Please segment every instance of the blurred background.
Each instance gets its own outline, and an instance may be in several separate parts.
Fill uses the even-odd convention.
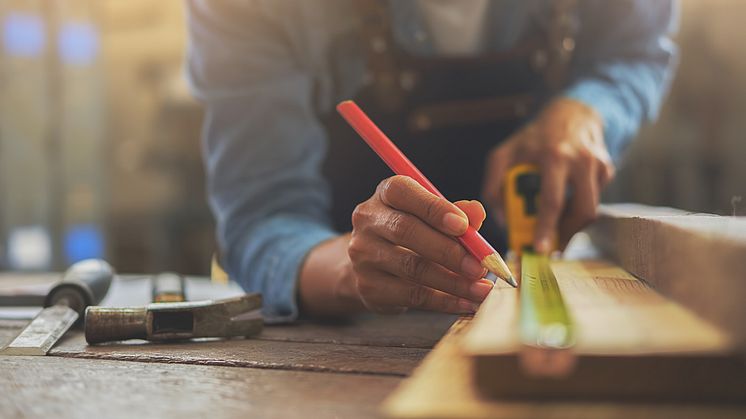
[[[29,270],[58,270],[85,257],[105,257],[121,272],[150,272],[173,270],[189,274],[207,274],[214,249],[213,222],[206,203],[199,143],[201,108],[190,96],[184,77],[185,26],[184,7],[180,0],[0,0],[0,31],[2,50],[0,57],[0,219],[0,269]],[[679,41],[682,53],[678,74],[658,124],[645,128],[620,167],[618,178],[606,193],[605,201],[631,201],[682,208],[690,211],[746,215],[746,183],[746,61],[740,41],[746,36],[746,27],[742,23],[746,2],[739,0],[684,0]]]

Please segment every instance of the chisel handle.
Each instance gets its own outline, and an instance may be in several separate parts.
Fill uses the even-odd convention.
[[[108,263],[100,259],[87,259],[73,264],[65,273],[62,280],[52,288],[45,299],[44,306],[48,307],[58,304],[64,304],[72,308],[82,317],[86,307],[100,303],[108,292],[114,276],[114,270]]]

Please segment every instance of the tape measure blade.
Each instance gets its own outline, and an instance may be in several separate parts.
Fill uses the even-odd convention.
[[[575,340],[573,323],[563,299],[558,284],[549,264],[549,257],[531,252],[523,252],[521,268],[522,272],[520,298],[521,302],[520,319],[521,340],[524,345],[548,348],[562,349],[572,346]]]
[[[56,305],[42,310],[21,332],[8,346],[0,351],[0,355],[46,355],[51,348],[68,329],[74,324],[78,317],[78,313],[69,307],[62,305]]]

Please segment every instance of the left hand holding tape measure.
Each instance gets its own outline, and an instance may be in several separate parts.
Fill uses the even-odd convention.
[[[505,225],[503,188],[506,176],[511,167],[524,163],[537,164],[541,173],[540,195],[538,201],[538,217],[534,239],[534,248],[541,253],[552,251],[553,233],[558,230],[560,248],[564,247],[571,236],[595,218],[601,190],[613,179],[615,168],[604,142],[602,119],[595,111],[580,102],[570,99],[557,99],[545,107],[536,118],[514,134],[505,142],[494,149],[488,158],[483,188],[483,197],[501,225]],[[570,195],[569,202],[566,198],[569,184]]]

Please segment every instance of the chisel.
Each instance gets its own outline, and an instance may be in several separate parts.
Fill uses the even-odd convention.
[[[11,343],[0,351],[0,355],[45,355],[57,341],[82,315],[88,306],[100,303],[108,291],[114,275],[114,270],[107,262],[97,259],[89,259],[75,263],[64,274],[62,280],[55,284],[46,295],[23,295],[3,296],[0,300],[0,305],[11,306],[41,306],[45,307],[21,332]]]

